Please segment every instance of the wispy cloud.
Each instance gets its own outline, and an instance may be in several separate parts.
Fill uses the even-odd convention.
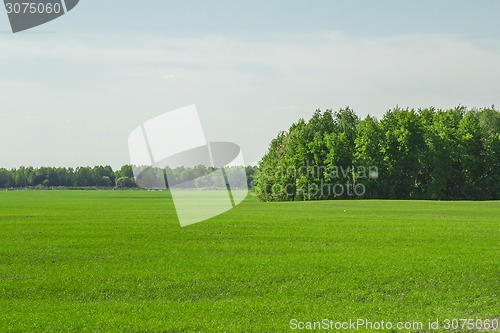
[[[272,137],[299,117],[308,117],[314,108],[352,106],[361,114],[381,115],[386,109],[396,105],[450,107],[456,105],[482,106],[497,103],[500,95],[500,41],[491,39],[473,41],[446,34],[413,34],[394,37],[349,37],[337,32],[274,37],[265,40],[251,41],[223,36],[206,36],[181,38],[105,35],[99,37],[83,35],[70,40],[53,35],[18,38],[0,37],[0,59],[5,66],[0,67],[0,92],[0,115],[16,114],[44,119],[44,126],[26,133],[21,122],[10,118],[9,123],[2,122],[2,138],[15,143],[18,136],[30,137],[34,140],[57,127],[58,122],[50,119],[73,119],[66,127],[87,128],[86,133],[80,133],[81,142],[72,141],[72,149],[77,149],[87,163],[110,163],[116,165],[127,162],[126,139],[129,130],[149,117],[181,106],[196,103],[205,121],[209,138],[240,142],[251,160],[258,160]],[[54,154],[50,140],[65,140],[49,136],[45,156],[50,156],[44,163],[68,165],[73,157]],[[0,153],[11,164],[20,165],[19,155],[3,151],[0,147]],[[249,132],[232,131],[230,122],[245,122]],[[109,143],[104,149],[100,143],[104,140]]]

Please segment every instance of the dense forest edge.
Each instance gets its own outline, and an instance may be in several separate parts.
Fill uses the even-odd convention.
[[[397,107],[386,112],[381,121],[371,116],[360,119],[353,110],[347,107],[335,112],[317,110],[309,121],[301,119],[285,131],[278,134],[261,160],[254,181],[254,192],[259,199],[266,201],[282,201],[363,198],[382,199],[478,200],[498,200],[500,196],[500,112],[493,107],[476,109],[459,106],[452,109],[444,110],[432,108],[418,109],[404,109]]]
[[[330,109],[323,111],[318,109],[308,121],[301,119],[275,137],[258,165],[245,167],[248,188],[253,188],[254,196],[263,201],[288,201],[366,198],[371,199],[486,200],[500,200],[500,112],[493,107],[478,109],[459,106],[446,110],[432,108],[418,109],[402,109],[398,107],[388,111],[380,120],[369,115],[362,119],[349,107],[334,111]],[[0,189],[137,189],[132,165],[125,165],[114,171],[111,166],[103,166],[68,168],[64,167],[22,167],[11,169],[0,168]],[[217,169],[200,166],[192,168],[179,167],[169,171],[180,182],[209,174]],[[149,172],[165,174],[165,170],[154,168]]]

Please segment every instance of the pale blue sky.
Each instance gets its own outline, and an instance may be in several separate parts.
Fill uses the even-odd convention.
[[[309,117],[316,107],[335,109],[349,104],[362,116],[369,113],[378,117],[395,105],[417,107],[487,106],[500,103],[500,1],[259,1],[113,1],[82,0],[74,10],[53,22],[16,35],[10,33],[6,13],[0,13],[0,160],[0,166],[41,165],[75,166],[80,165],[109,164],[115,167],[128,162],[127,136],[134,127],[158,114],[193,103],[197,105],[209,140],[231,141],[241,144],[247,163],[258,161],[272,138],[300,117]]]
[[[500,11],[500,2],[495,0],[464,1],[460,0],[421,0],[417,1],[383,0],[378,1],[368,0],[289,0],[285,1],[255,0],[250,1],[234,0],[216,0],[212,1],[190,0],[177,1],[159,0],[133,1],[109,1],[81,0],[77,11],[73,12],[71,17],[36,30],[63,30],[71,32],[112,33],[158,33],[170,36],[189,36],[195,34],[220,34],[240,37],[261,38],[270,34],[292,34],[325,31],[341,31],[347,35],[358,36],[391,36],[410,33],[449,33],[471,38],[499,37],[498,18]]]

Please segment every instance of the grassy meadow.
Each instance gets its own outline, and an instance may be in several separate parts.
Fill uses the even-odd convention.
[[[181,228],[168,192],[152,191],[4,191],[0,192],[0,332],[291,332],[290,321],[346,320],[364,318],[374,321],[423,321],[462,318],[500,318],[500,202],[377,201],[373,200],[263,203],[249,197],[233,210],[204,222]]]

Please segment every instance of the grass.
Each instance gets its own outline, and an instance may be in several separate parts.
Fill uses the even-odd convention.
[[[0,332],[290,332],[290,319],[317,321],[326,318],[337,321],[364,318],[374,321],[423,321],[451,318],[498,318],[500,281],[500,202],[358,201],[328,201],[285,203],[261,203],[250,198],[229,212],[201,223],[180,229],[168,192],[128,191],[0,191]]]

